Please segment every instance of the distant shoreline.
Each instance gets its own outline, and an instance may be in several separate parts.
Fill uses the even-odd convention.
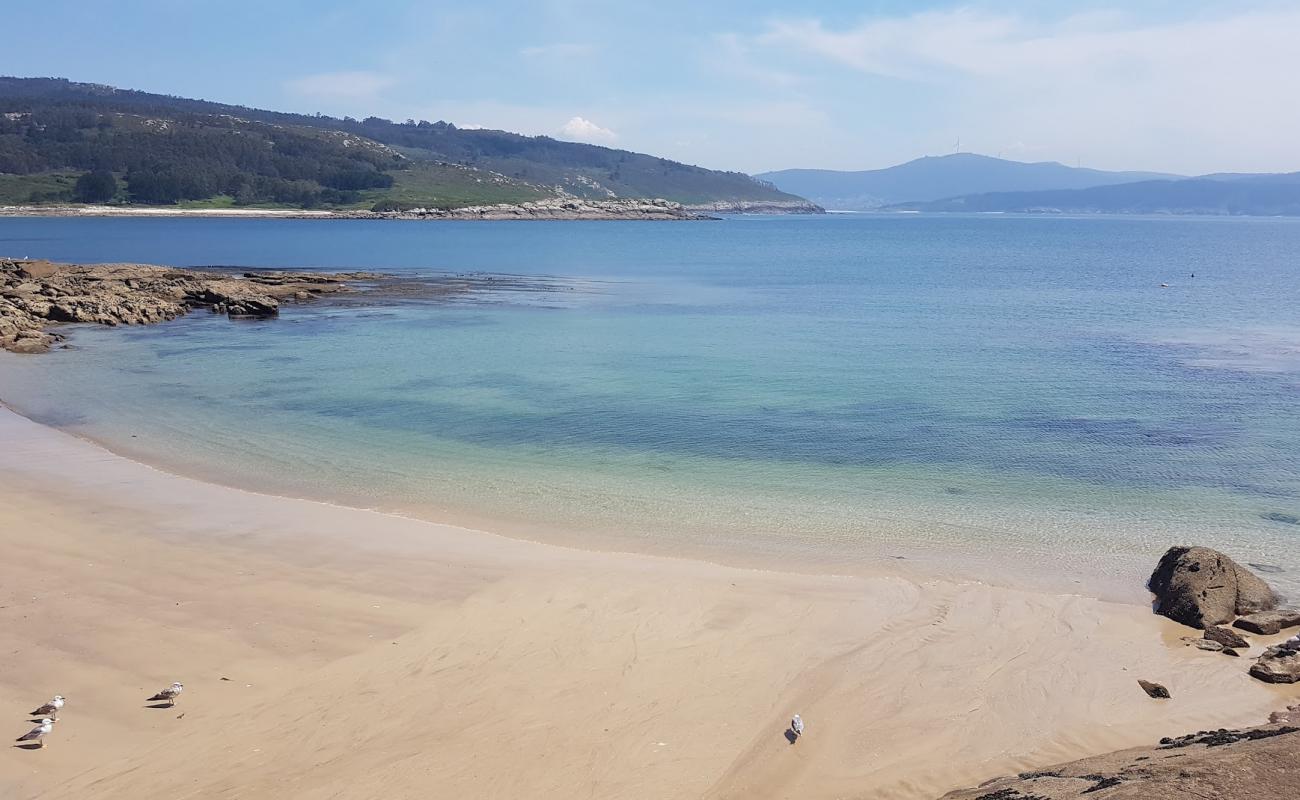
[[[452,209],[421,208],[397,211],[385,211],[321,209],[221,208],[197,208],[89,205],[0,206],[0,217],[125,217],[148,218],[326,219],[425,220],[602,220],[679,221],[716,220],[714,215],[698,212],[678,203],[662,200],[620,200],[598,201],[572,200],[550,200],[527,203],[469,206]]]

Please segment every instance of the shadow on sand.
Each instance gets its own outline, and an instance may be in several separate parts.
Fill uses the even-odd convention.
[[[788,742],[792,745],[797,743],[799,737],[797,733],[796,734],[792,728],[787,728],[784,733],[784,735]]]

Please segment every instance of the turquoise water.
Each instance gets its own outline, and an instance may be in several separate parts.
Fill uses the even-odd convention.
[[[1010,563],[1087,562],[1089,575],[1128,574],[1177,540],[1217,543],[1246,558],[1300,571],[1300,267],[1300,222],[1270,219],[833,216],[735,219],[711,223],[532,223],[127,219],[0,219],[0,253],[75,261],[367,269],[424,274],[483,271],[540,277],[543,290],[481,293],[440,302],[294,306],[271,322],[235,322],[203,313],[150,329],[77,328],[72,348],[45,356],[0,358],[0,397],[31,416],[172,468],[244,486],[498,527],[536,537],[650,550],[696,552],[758,563],[801,559],[845,567],[890,557],[967,563],[977,573]]]

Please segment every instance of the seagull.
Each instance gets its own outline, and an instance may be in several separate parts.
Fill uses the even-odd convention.
[[[44,719],[27,733],[17,739],[18,742],[36,741],[39,747],[43,748],[45,744],[43,737],[52,731],[55,720],[51,719]]]
[[[804,730],[804,722],[798,714],[795,714],[792,719],[790,725],[791,731],[795,734],[796,739],[801,736]]]
[[[59,710],[61,710],[65,704],[65,698],[60,695],[55,695],[52,699],[31,713],[31,716],[37,717],[48,715],[53,719],[57,720]]]
[[[149,702],[158,701],[168,701],[169,706],[174,706],[176,698],[181,694],[184,688],[182,683],[176,682],[169,687],[148,698]]]

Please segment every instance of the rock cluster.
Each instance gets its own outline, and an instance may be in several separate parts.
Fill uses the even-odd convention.
[[[1230,622],[1233,628],[1262,636],[1274,636],[1290,628],[1300,627],[1300,609],[1276,609],[1280,599],[1265,582],[1221,552],[1202,547],[1174,547],[1165,553],[1147,585],[1156,596],[1156,611],[1184,624],[1204,629],[1203,638],[1183,637],[1187,645],[1236,657],[1251,646],[1249,641],[1235,630],[1221,626]],[[1300,683],[1300,634],[1287,641],[1266,649],[1249,669],[1250,676],[1269,683]]]
[[[733,214],[765,214],[778,215],[801,214],[825,214],[824,208],[806,200],[732,200],[688,205],[687,209],[695,212]]]
[[[1265,582],[1224,554],[1207,547],[1171,547],[1164,555],[1150,578],[1148,586],[1156,598],[1156,611],[1176,621],[1195,628],[1203,628],[1231,623],[1237,616],[1277,608],[1278,597]]]
[[[557,198],[519,204],[504,204],[466,207],[451,209],[421,208],[390,212],[363,212],[366,217],[378,216],[395,219],[533,220],[687,220],[710,219],[711,217],[690,211],[679,203],[659,199],[641,200],[589,200],[573,198]]]
[[[309,273],[226,273],[130,264],[80,266],[39,261],[0,259],[0,348],[23,353],[42,353],[63,338],[48,327],[61,323],[93,323],[107,325],[153,324],[175,318],[198,306],[233,316],[267,317],[278,314],[281,301],[301,301],[347,289],[346,280],[365,280],[380,277],[370,273],[323,274]]]

